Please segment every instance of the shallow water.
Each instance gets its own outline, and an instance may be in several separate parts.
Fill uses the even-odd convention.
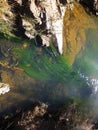
[[[28,80],[23,83],[19,84],[19,86],[11,87],[10,92],[7,93],[3,95],[0,95],[0,112],[4,111],[5,110],[6,112],[6,109],[10,110],[10,107],[15,107],[17,108],[21,104],[25,106],[27,106],[25,105],[29,103],[27,102],[31,102],[33,104],[35,102],[39,102],[37,101],[49,103],[50,104],[48,105],[53,104],[55,105],[60,104],[64,102],[68,99],[69,99],[69,95],[71,95],[71,93],[70,89],[68,89],[64,83],[55,82],[47,81],[34,80],[30,79],[31,80]]]
[[[30,102],[32,103],[36,101],[47,102],[50,104],[55,104],[53,105],[65,103],[67,100],[74,97],[75,98],[80,98],[81,94],[85,98],[87,97],[83,95],[85,94],[89,97],[92,92],[87,90],[86,91],[84,86],[83,89],[79,89],[77,82],[75,84],[71,83],[68,83],[71,81],[68,81],[64,83],[56,81],[48,80],[47,81],[34,79],[24,75],[18,74],[21,73],[20,71],[11,73],[7,73],[8,70],[3,70],[4,71],[3,76],[6,79],[3,79],[4,84],[5,83],[9,83],[11,87],[10,88],[10,92],[3,94],[5,95],[0,95],[0,112],[7,111],[9,111],[11,107],[15,107],[16,108],[20,107],[20,104],[24,104],[22,105],[25,106],[29,104]],[[87,59],[89,62],[89,66],[90,64],[94,73],[97,69],[97,48],[96,50],[98,39],[97,35],[98,33],[98,18],[94,17],[96,16],[91,16],[91,17],[97,28],[96,29],[92,29],[86,30],[86,43],[84,47],[84,48],[79,55],[79,58],[80,58],[82,62],[84,62],[84,58],[87,57],[86,61]],[[79,59],[74,62],[77,67],[77,69],[81,71],[85,76],[89,76],[90,77],[83,69],[83,64],[78,64],[79,60]],[[96,96],[97,98],[97,91],[95,97],[93,96],[95,99],[94,101],[93,99],[95,105],[97,105],[97,101]],[[93,43],[97,43],[95,45],[92,50]],[[97,77],[97,73],[93,75],[90,75]],[[94,56],[93,53],[89,53],[92,51],[94,52]],[[56,73],[59,74],[59,71]],[[84,93],[82,92],[87,91]],[[89,43],[91,44],[86,44]],[[85,63],[84,66],[85,68]],[[90,99],[91,101],[91,96]],[[87,65],[86,67],[88,67]],[[2,70],[2,68],[0,69]],[[80,80],[79,82],[81,82]],[[96,110],[97,112],[97,109]]]

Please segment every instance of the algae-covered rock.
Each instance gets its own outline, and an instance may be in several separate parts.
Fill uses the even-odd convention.
[[[68,9],[66,10],[63,23],[64,23],[63,30],[63,39],[64,43],[63,48],[64,56],[66,56],[71,64],[73,63],[76,56],[80,51],[80,50],[84,48],[86,39],[86,33],[87,29],[91,28],[95,29],[96,27],[96,26],[92,18],[86,13],[84,9],[80,4],[76,3],[75,2],[73,10]]]

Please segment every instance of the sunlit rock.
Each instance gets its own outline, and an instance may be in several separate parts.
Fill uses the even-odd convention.
[[[28,21],[24,19],[22,19],[22,24],[25,30],[25,35],[29,38],[31,39],[34,38],[35,29],[34,28],[33,24]]]
[[[74,0],[67,0],[67,2],[68,4],[74,2]]]
[[[40,24],[38,25],[43,25],[46,27],[43,29],[47,30],[48,33],[51,33],[51,37],[53,35],[55,35],[58,47],[58,49],[61,55],[63,52],[63,47],[62,49],[63,45],[62,34],[63,22],[63,18],[65,11],[65,6],[59,3],[55,0],[56,1],[51,0],[43,1],[37,1],[36,3],[32,0],[31,0],[30,9],[35,17],[37,21]]]
[[[42,41],[44,46],[45,44],[47,47],[51,44],[49,42],[50,40],[50,36],[42,35],[41,34]]]
[[[15,0],[18,4],[22,5],[22,0]]]
[[[30,7],[30,9],[36,19],[39,24],[41,24],[42,23],[40,18],[41,8],[39,6],[38,8],[34,0],[31,0]]]
[[[9,84],[1,83],[0,84],[0,95],[7,93],[10,91],[10,87]]]

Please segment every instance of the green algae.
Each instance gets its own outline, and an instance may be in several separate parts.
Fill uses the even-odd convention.
[[[20,47],[22,48],[15,48],[13,51],[15,55],[18,55],[19,62],[18,66],[20,67],[28,74],[32,77],[38,78],[39,79],[59,81],[66,81],[69,76],[70,72],[71,72],[71,68],[69,64],[68,66],[67,60],[66,62],[64,58],[63,60],[63,56],[61,56],[56,52],[55,48],[51,47],[37,47],[33,44],[35,43],[30,42],[30,44],[28,41],[29,46],[26,48]]]

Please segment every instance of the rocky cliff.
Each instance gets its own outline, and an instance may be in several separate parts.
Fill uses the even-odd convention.
[[[35,44],[38,46],[44,45],[49,46],[52,42],[60,54],[64,54],[64,57],[67,57],[69,61],[72,65],[76,56],[79,52],[84,46],[86,38],[85,33],[86,35],[85,30],[89,28],[95,28],[95,26],[89,15],[85,12],[84,8],[77,2],[74,0],[23,0],[7,0],[3,1],[1,0],[0,7],[1,5],[0,12],[1,16],[0,14],[1,31],[0,31],[3,35],[12,36],[14,35],[19,36],[24,38],[35,39]]]

